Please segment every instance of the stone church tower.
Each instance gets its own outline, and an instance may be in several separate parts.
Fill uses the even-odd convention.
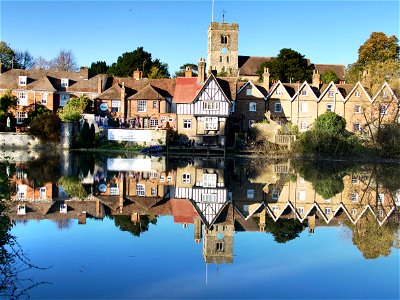
[[[217,73],[226,72],[228,76],[238,76],[238,36],[239,26],[236,22],[231,24],[227,23],[211,22],[211,23],[208,29],[208,40],[207,63],[207,73],[214,69]]]

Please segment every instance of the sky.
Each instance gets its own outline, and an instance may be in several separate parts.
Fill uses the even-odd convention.
[[[35,57],[42,56],[47,59],[53,59],[61,49],[71,50],[75,56],[79,66],[90,66],[91,62],[102,61],[112,65],[122,53],[132,51],[141,46],[154,57],[169,65],[169,70],[172,75],[185,63],[197,63],[200,57],[207,57],[207,30],[212,18],[212,0],[194,1],[89,1],[8,1],[0,0],[1,16],[0,38],[14,49],[27,50]],[[264,56],[276,56],[281,48],[290,48],[299,52],[314,63],[325,64],[349,64],[356,61],[358,48],[367,40],[372,32],[379,31],[399,37],[399,1],[330,1],[326,0],[314,1],[232,1],[214,0],[214,21],[222,22],[223,11],[227,23],[239,23],[239,55]]]

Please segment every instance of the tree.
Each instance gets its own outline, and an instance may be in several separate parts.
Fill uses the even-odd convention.
[[[323,83],[328,84],[332,81],[335,83],[339,83],[339,79],[337,75],[334,71],[330,70],[326,70],[321,76],[321,79]]]
[[[34,65],[35,61],[33,57],[30,53],[30,52],[26,50],[24,51],[16,51],[15,54],[15,58],[16,64],[14,67],[14,68],[25,69],[32,69]]]
[[[326,132],[333,135],[338,134],[342,134],[344,130],[346,127],[346,120],[342,117],[333,112],[329,111],[328,111],[317,118],[314,124],[314,129],[320,132]]]
[[[198,66],[196,64],[190,63],[185,63],[184,65],[180,66],[180,70],[175,72],[175,77],[184,77],[185,75],[185,71],[188,66],[192,71],[194,76],[197,76],[198,70]]]
[[[150,78],[155,79],[164,78],[164,76],[162,72],[158,67],[154,66],[152,66],[149,73],[147,77]]]
[[[52,63],[41,56],[40,56],[35,59],[35,60],[32,68],[35,69],[43,70],[47,70],[50,69],[50,64]]]
[[[266,224],[265,231],[272,234],[274,236],[274,240],[278,243],[285,243],[298,237],[305,227],[306,226],[296,219],[279,219],[275,222],[270,218],[266,218]]]
[[[257,72],[262,80],[262,74],[264,70],[264,67],[269,68],[270,78],[276,80],[280,80],[283,82],[310,81],[312,73],[310,66],[307,59],[300,53],[288,48],[282,48],[277,57],[272,58],[272,59],[261,64],[260,68]]]
[[[109,68],[105,61],[98,61],[92,63],[89,69],[89,74],[91,74],[91,76],[94,76],[98,74],[106,74]]]
[[[376,63],[383,62],[390,60],[399,60],[399,48],[397,36],[393,35],[389,37],[382,32],[372,32],[369,38],[359,47],[358,52],[358,58],[357,63],[364,67],[372,63]]]
[[[78,70],[78,66],[75,58],[71,50],[60,50],[59,54],[50,62],[50,69],[55,70],[72,72],[76,72]]]
[[[132,222],[130,216],[118,215],[110,217],[115,220],[114,221],[116,227],[118,227],[121,231],[125,231],[129,232],[133,235],[138,237],[143,233],[149,230],[150,224],[156,225],[157,221],[157,216],[149,215],[141,215],[140,217],[140,221],[138,222]]]
[[[158,67],[160,75],[161,73],[163,77],[169,77],[168,69],[168,65],[160,62],[160,60],[156,59],[153,61],[150,53],[143,50],[143,47],[138,47],[137,49],[131,52],[126,52],[119,56],[116,63],[113,63],[111,67],[108,70],[107,74],[113,76],[132,76],[134,71],[138,69],[143,71],[143,76],[146,77],[149,75],[150,71],[153,66]]]
[[[7,116],[10,116],[10,112],[8,111],[12,108],[15,108],[17,104],[17,98],[11,94],[11,91],[7,91],[1,95],[0,100],[0,121],[3,119],[7,118]]]
[[[62,176],[58,181],[57,186],[62,186],[69,197],[73,198],[74,197],[78,197],[76,198],[82,199],[86,198],[88,195],[87,191],[86,191],[78,177],[74,176]]]
[[[6,42],[2,41],[0,41],[0,61],[4,69],[12,69],[15,62],[15,52]]]
[[[57,113],[62,121],[65,122],[75,122],[80,120],[84,112],[88,112],[92,106],[92,99],[91,101],[88,97],[81,95],[83,96],[81,96],[77,98],[73,98],[69,100],[64,108],[59,110]]]
[[[50,114],[45,114],[39,115],[30,122],[29,133],[37,137],[43,141],[59,142],[60,138],[60,133],[59,133],[61,126],[61,120],[56,114],[52,113]]]

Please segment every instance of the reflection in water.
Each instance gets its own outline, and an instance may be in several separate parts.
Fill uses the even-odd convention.
[[[58,159],[47,159],[45,164],[35,161],[16,163],[9,168],[7,177],[12,183],[11,193],[12,207],[9,215],[12,220],[50,219],[55,221],[59,229],[68,229],[73,219],[77,219],[79,224],[85,224],[87,218],[103,219],[108,215],[120,230],[130,232],[136,237],[149,230],[151,224],[157,224],[157,216],[172,216],[175,223],[186,225],[193,224],[193,238],[196,243],[202,243],[204,260],[208,263],[232,263],[235,232],[262,231],[272,234],[276,242],[283,243],[295,239],[307,227],[311,235],[319,226],[346,226],[352,230],[352,241],[367,259],[389,254],[393,245],[398,245],[399,203],[398,169],[390,165],[353,165],[305,162],[266,162],[226,159],[171,159],[144,156],[130,157],[96,157],[92,154],[77,156],[70,155],[63,165],[57,165]]]

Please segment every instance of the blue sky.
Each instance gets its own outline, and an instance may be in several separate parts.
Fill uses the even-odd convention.
[[[119,55],[128,51],[132,51],[141,46],[153,56],[168,64],[171,75],[185,62],[197,63],[199,57],[206,57],[207,43],[207,31],[211,18],[212,0],[202,1],[29,1],[1,1],[1,40],[6,41],[13,49],[23,50],[27,49],[35,56],[42,56],[48,59],[55,57],[60,49],[72,50],[80,66],[89,65],[94,61],[103,60],[110,64],[116,61]],[[301,53],[315,63],[349,64],[357,60],[357,51],[373,31],[381,31],[388,35],[395,35],[399,38],[399,1],[230,1],[214,0],[214,21],[222,22],[222,11],[225,10],[225,21],[239,23],[239,55],[276,56],[281,48],[291,48]]]

